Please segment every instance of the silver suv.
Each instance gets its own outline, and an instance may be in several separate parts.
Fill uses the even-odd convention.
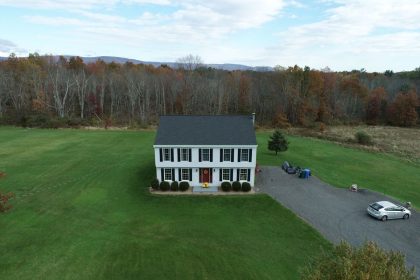
[[[374,217],[383,221],[385,221],[389,219],[409,219],[411,215],[411,211],[402,206],[396,205],[388,201],[378,201],[380,202],[371,203],[367,209],[368,214],[369,214]]]

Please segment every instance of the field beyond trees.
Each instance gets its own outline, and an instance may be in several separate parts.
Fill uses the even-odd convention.
[[[4,128],[0,127],[0,171],[7,173],[0,181],[0,190],[14,192],[13,209],[5,214],[0,214],[0,263],[1,279],[242,279],[299,279],[298,270],[323,247],[328,250],[330,244],[308,225],[266,195],[227,197],[171,197],[153,196],[147,192],[148,184],[155,174],[152,148],[155,132],[115,131],[52,130]]]

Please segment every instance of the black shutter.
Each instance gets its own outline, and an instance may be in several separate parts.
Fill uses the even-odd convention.
[[[174,162],[174,150],[175,149],[171,148],[171,162]]]
[[[231,156],[230,154],[231,158],[231,162],[234,162],[234,149],[231,149]]]
[[[171,177],[172,181],[175,181],[175,170],[173,167],[172,172],[172,179]]]
[[[177,148],[177,156],[178,158],[177,159],[179,163],[181,159],[180,154],[181,149],[179,148]]]
[[[223,162],[223,149],[220,149],[220,162]]]
[[[251,162],[252,160],[252,149],[249,149],[249,160],[247,161]]]
[[[161,168],[161,181],[164,181],[165,177],[164,179],[164,170],[165,169]]]
[[[189,149],[189,162],[192,162],[192,149]]]
[[[236,181],[239,181],[239,169],[237,169],[237,176]]]
[[[201,156],[201,149],[199,149],[199,162],[201,162],[202,161]]]
[[[222,170],[224,169],[219,169],[219,181],[222,181],[222,173],[223,171]]]
[[[213,162],[213,149],[210,149],[210,162]]]
[[[210,174],[209,183],[212,183],[213,177],[213,170],[214,169],[210,168],[210,173],[209,171]]]
[[[181,173],[181,168],[179,168],[178,171],[178,181],[181,181],[182,180]]]
[[[233,169],[230,169],[230,181],[233,181]]]
[[[250,182],[250,171],[252,170],[248,169],[247,174],[247,181]]]
[[[192,181],[192,169],[189,169],[189,181]]]
[[[242,161],[241,160],[241,149],[238,149],[238,162]]]
[[[162,152],[163,154],[162,148],[158,149],[160,150],[160,162],[164,161],[163,160],[163,156]]]

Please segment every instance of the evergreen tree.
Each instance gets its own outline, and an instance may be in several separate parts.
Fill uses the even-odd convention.
[[[276,130],[270,138],[270,139],[268,142],[268,149],[276,152],[276,156],[278,153],[279,152],[286,151],[288,148],[288,144],[289,144],[282,132],[278,130]]]

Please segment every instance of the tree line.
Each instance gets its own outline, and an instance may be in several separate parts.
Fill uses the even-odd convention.
[[[354,123],[385,124],[408,127],[417,125],[420,108],[419,96],[420,82],[420,68],[407,72],[394,73],[389,70],[383,73],[368,73],[364,70],[347,72],[320,71],[306,67],[302,68],[297,66],[286,68],[276,67],[275,71],[265,72],[243,71],[226,71],[205,67],[197,57],[190,56],[179,60],[178,68],[174,68],[164,65],[156,67],[150,65],[127,63],[106,63],[100,60],[86,64],[79,56],[70,58],[49,56],[41,56],[35,53],[23,58],[19,58],[12,54],[8,59],[0,62],[0,119],[2,123],[24,125],[31,122],[47,122],[52,119],[83,124],[95,123],[145,125],[156,124],[159,115],[174,114],[243,114],[256,113],[258,125],[280,127],[291,125],[311,126],[317,123],[330,124],[350,124]]]

